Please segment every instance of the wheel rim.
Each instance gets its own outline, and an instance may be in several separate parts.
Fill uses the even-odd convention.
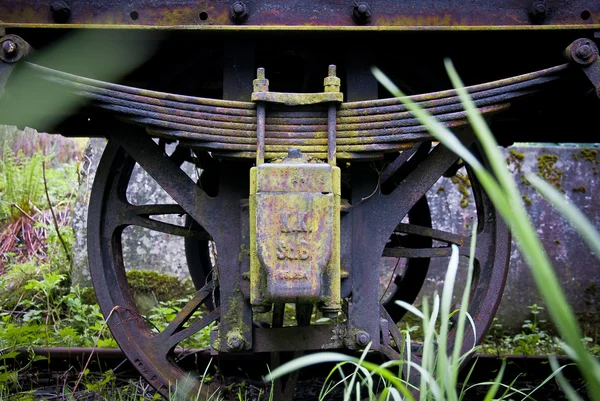
[[[156,333],[145,320],[138,310],[128,286],[122,254],[121,237],[125,226],[137,224],[173,234],[202,237],[207,233],[198,231],[185,234],[186,227],[176,227],[153,222],[146,216],[157,214],[176,214],[183,213],[179,205],[154,205],[153,209],[132,205],[126,200],[126,190],[135,162],[122,148],[113,141],[109,141],[100,163],[94,183],[89,207],[88,228],[88,248],[91,274],[99,304],[115,339],[127,357],[147,380],[163,395],[167,396],[183,383],[185,392],[197,391],[196,382],[188,380],[188,374],[175,363],[175,347],[182,341],[188,338],[218,319],[220,310],[214,309],[199,320],[191,322],[193,313],[212,298],[212,282],[201,288],[168,325],[162,332]]]

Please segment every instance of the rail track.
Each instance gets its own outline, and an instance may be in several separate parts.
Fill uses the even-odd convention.
[[[155,393],[120,349],[92,348],[33,348],[18,350],[19,354],[14,360],[3,361],[14,366],[30,365],[27,369],[19,374],[24,390],[31,390],[34,395],[50,400],[59,399],[74,388],[74,384],[78,381],[80,372],[87,368],[88,381],[95,377],[101,377],[102,373],[111,370],[115,376],[114,388],[135,387],[150,399]],[[491,381],[496,375],[503,363],[507,364],[502,383],[527,392],[536,388],[552,374],[547,356],[476,354],[461,373],[460,385],[474,386],[468,393],[464,400],[480,401],[488,389],[486,385],[475,386],[480,383]],[[186,369],[194,369],[211,362],[213,368],[210,372],[213,388],[228,389],[222,395],[236,399],[238,391],[247,393],[248,400],[261,399],[261,393],[268,393],[270,384],[265,384],[260,376],[267,373],[266,365],[271,361],[269,355],[250,354],[234,358],[223,355],[216,357],[205,351],[192,352],[188,351],[181,351],[177,353]],[[309,372],[303,371],[298,375],[295,393],[292,399],[298,401],[316,401],[325,379],[332,369],[333,364],[314,365]],[[538,400],[565,400],[563,393],[554,380],[550,380],[531,396]],[[562,372],[576,390],[581,390],[581,394],[585,399],[585,388],[576,366],[567,366]],[[93,394],[82,385],[79,390],[75,389],[75,399],[89,399]],[[334,392],[324,399],[332,401],[342,399],[342,393]],[[557,359],[561,366],[572,364],[570,358],[558,356]],[[29,364],[32,356],[45,358]],[[373,355],[369,358],[376,362],[381,360],[379,356]],[[467,374],[476,365],[467,381]],[[193,358],[184,357],[194,354]]]

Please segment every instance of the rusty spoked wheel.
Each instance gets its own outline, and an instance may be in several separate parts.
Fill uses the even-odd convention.
[[[200,226],[180,225],[166,223],[154,217],[165,215],[179,215],[185,218],[186,213],[179,204],[133,205],[127,199],[127,190],[136,161],[114,140],[110,140],[102,156],[93,185],[88,216],[88,248],[91,274],[99,304],[115,339],[126,355],[139,371],[162,395],[167,396],[179,385],[178,391],[192,392],[197,390],[195,382],[188,379],[188,373],[178,365],[175,349],[184,341],[191,338],[219,319],[219,310],[211,302],[213,295],[213,284],[209,282],[197,291],[192,298],[161,331],[149,324],[137,307],[127,281],[122,245],[123,230],[129,226],[136,226],[163,233],[206,242],[211,238]],[[151,140],[139,146],[145,150],[161,150]],[[206,309],[203,317],[197,317],[193,314],[204,305]],[[165,182],[158,182],[163,187]]]
[[[431,152],[428,144],[423,144],[411,157],[412,163],[406,162],[405,170],[399,177],[400,186],[412,183],[418,188],[408,196],[406,203],[414,202],[408,220],[397,223],[382,252],[383,257],[406,261],[403,275],[392,275],[394,289],[382,305],[382,317],[396,324],[407,312],[393,301],[400,300],[413,303],[426,286],[426,280],[433,274],[437,274],[436,280],[444,279],[442,269],[451,253],[451,244],[458,245],[461,262],[462,275],[459,279],[465,276],[469,258],[471,239],[470,228],[458,233],[445,229],[436,228],[437,222],[429,216],[430,211],[424,196],[442,175],[453,176],[457,169],[457,159],[444,147],[435,147]],[[491,324],[502,295],[508,269],[510,245],[510,233],[470,168],[465,166],[472,192],[474,208],[469,224],[477,223],[476,245],[473,282],[468,310],[475,324],[475,333],[468,328],[463,339],[463,352],[481,342]],[[389,347],[389,340],[384,337],[382,350],[391,358],[401,358],[397,352]],[[403,339],[395,324],[389,323],[391,336],[397,344]],[[472,152],[486,164],[476,143],[471,146]],[[449,347],[453,347],[456,333],[452,329],[449,335]],[[444,220],[455,220],[465,217],[457,215]],[[400,197],[399,210],[405,207]],[[456,283],[457,291],[462,288],[461,283]],[[436,272],[431,272],[430,265],[435,268]],[[460,295],[454,301],[460,303]],[[411,190],[409,185],[406,190]]]

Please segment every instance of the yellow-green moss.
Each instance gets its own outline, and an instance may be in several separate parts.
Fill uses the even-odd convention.
[[[507,165],[511,165],[515,166],[513,171],[520,172],[521,172],[521,162],[523,162],[525,157],[523,153],[516,152],[514,149],[510,149],[508,157],[507,156],[506,161]]]
[[[182,298],[186,296],[194,294],[195,291],[193,286],[189,280],[181,281],[178,277],[153,271],[132,270],[127,273],[128,284],[134,297],[139,294],[151,294],[159,301],[165,301]]]
[[[469,180],[467,175],[463,175],[458,172],[455,176],[451,177],[451,182],[456,185],[461,195],[460,205],[463,209],[469,206],[470,200],[470,193],[469,189],[471,188],[471,184]]]
[[[584,186],[578,186],[580,187],[576,187],[572,189],[575,192],[586,193],[586,187]]]
[[[598,154],[598,150],[596,149],[591,149],[587,147],[585,147],[580,152],[583,159],[584,160],[591,163],[592,165],[592,170],[595,176],[598,174],[597,165],[599,162]]]
[[[445,191],[445,187],[443,186],[439,186],[437,189],[436,193],[438,194],[444,191]]]
[[[542,154],[537,157],[538,161],[537,168],[538,166],[539,176],[546,180],[549,183],[559,190],[564,193],[565,192],[561,181],[565,173],[554,167],[558,160],[558,156],[550,154]]]
[[[523,193],[522,198],[526,206],[530,206],[532,203],[530,198],[525,194],[524,195]]]

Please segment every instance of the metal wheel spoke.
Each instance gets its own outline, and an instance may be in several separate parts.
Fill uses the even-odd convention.
[[[187,214],[180,205],[174,204],[159,204],[137,205],[131,205],[131,204],[127,206],[127,211],[136,215],[142,216],[146,217],[152,215],[182,215]]]
[[[214,289],[213,281],[211,281],[204,286],[204,287],[197,291],[193,298],[181,309],[168,325],[166,329],[161,332],[160,335],[170,336],[176,331],[181,329],[184,324],[190,319],[193,314],[208,298],[212,293]]]
[[[392,211],[398,220],[390,219],[378,228],[384,232],[388,232],[392,231],[409,211],[451,166],[456,162],[457,156],[450,150],[440,145],[438,145],[425,157],[415,167],[398,185],[392,193],[383,197],[378,197],[376,202],[371,203],[368,207],[381,211]]]
[[[167,338],[165,342],[165,346],[169,349],[171,349],[179,343],[184,340],[191,337],[202,329],[206,327],[213,322],[217,320],[220,316],[220,307],[218,307],[199,320],[193,323],[187,327],[180,330],[176,332]]]
[[[455,244],[459,246],[463,246],[469,243],[469,237],[441,230],[411,224],[401,223],[395,228],[395,233],[407,234],[430,238],[434,240],[442,241],[451,244]]]
[[[451,255],[451,247],[427,248],[415,248],[393,247],[388,248],[384,248],[383,255],[384,257],[407,258],[426,258],[443,257],[447,257]]]
[[[137,163],[143,169],[164,189],[166,193],[203,227],[210,232],[216,220],[212,218],[217,211],[212,210],[215,200],[211,198],[173,161],[161,149],[148,135],[142,132],[128,130],[121,135],[113,137]]]

